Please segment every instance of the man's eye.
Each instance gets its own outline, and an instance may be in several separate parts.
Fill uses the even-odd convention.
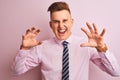
[[[53,23],[58,23],[58,21],[53,21]]]
[[[66,20],[62,21],[65,23],[68,21]]]

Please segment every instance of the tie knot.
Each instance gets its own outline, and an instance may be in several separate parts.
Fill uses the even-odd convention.
[[[68,42],[67,41],[63,41],[62,45],[63,43],[63,47],[64,46],[68,44]]]

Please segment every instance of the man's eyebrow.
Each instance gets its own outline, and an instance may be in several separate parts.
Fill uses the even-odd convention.
[[[59,20],[50,20],[53,22],[59,22]]]
[[[63,21],[67,21],[69,19],[63,19]]]
[[[51,21],[60,21],[55,19],[53,20]]]
[[[50,20],[53,22],[60,22],[60,20]],[[61,21],[68,21],[68,19],[64,19]]]

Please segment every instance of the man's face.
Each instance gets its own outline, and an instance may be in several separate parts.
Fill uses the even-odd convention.
[[[56,37],[60,40],[66,40],[71,34],[71,28],[73,24],[73,19],[71,17],[70,13],[66,10],[62,10],[60,11],[56,11],[51,14],[51,18],[50,25]]]

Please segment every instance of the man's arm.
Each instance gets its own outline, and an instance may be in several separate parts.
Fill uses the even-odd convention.
[[[112,54],[108,49],[106,52],[92,52],[94,51],[90,52],[93,54],[91,58],[91,61],[96,65],[102,70],[106,72],[112,76],[116,76],[114,77],[120,76],[120,67],[114,55],[113,56],[113,52]]]
[[[18,52],[15,58],[14,64],[15,62],[14,68],[15,66],[15,71],[17,74],[21,74],[24,73],[30,69],[39,65],[40,61],[40,58],[38,58],[38,55],[36,51],[37,47],[34,46],[38,45],[42,43],[36,40],[36,36],[37,36],[39,32],[40,31],[34,28],[32,28],[27,30],[25,35],[22,36],[22,44],[19,51]]]
[[[117,62],[115,58],[112,53],[111,54],[108,50],[108,48],[104,42],[104,35],[106,31],[106,29],[103,29],[103,30],[99,35],[98,30],[98,29],[95,23],[94,22],[92,26],[87,22],[86,24],[89,30],[89,31],[84,28],[81,28],[82,31],[86,34],[88,38],[88,42],[87,43],[83,43],[82,42],[81,47],[89,47],[96,48],[96,52],[94,52],[98,54],[94,54],[93,55],[94,51],[90,52],[93,54],[91,58],[92,61],[99,67],[103,70],[112,75],[113,76],[120,76],[120,67],[119,67]],[[93,25],[93,29],[92,27]]]

